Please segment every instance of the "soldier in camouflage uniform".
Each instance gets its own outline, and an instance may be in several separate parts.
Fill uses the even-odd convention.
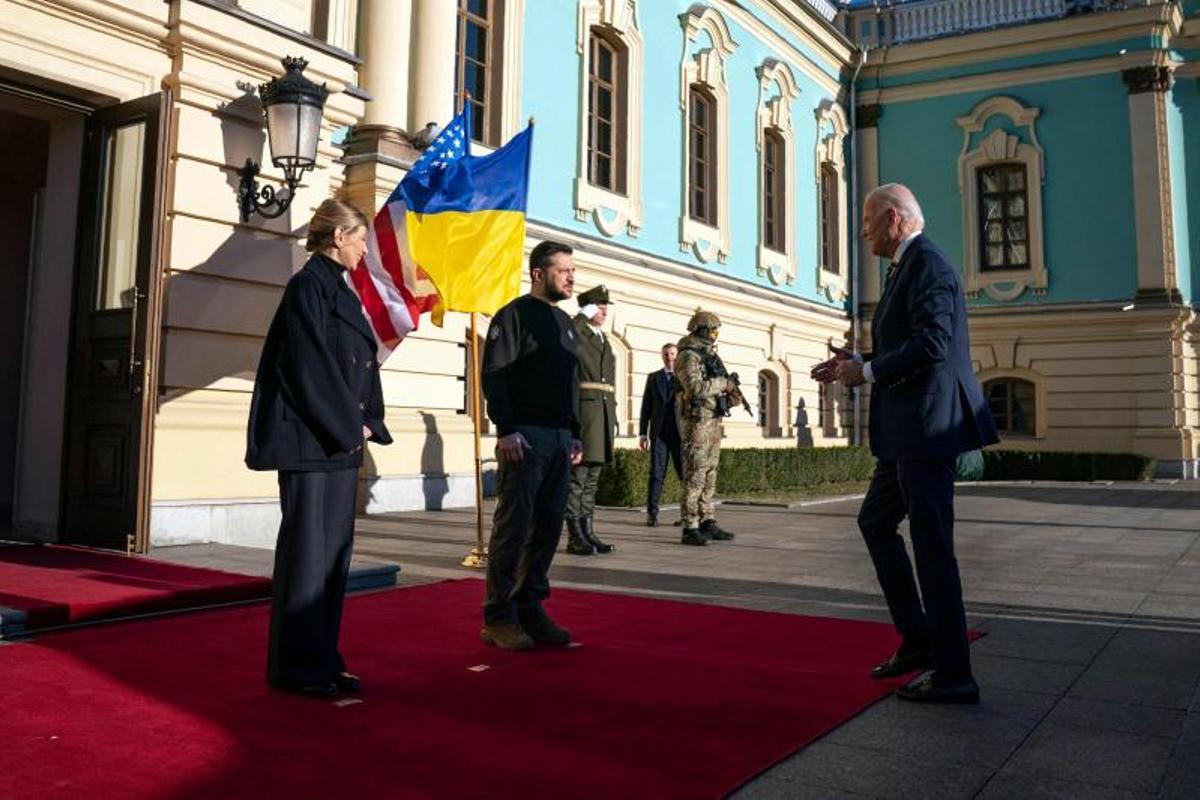
[[[720,322],[716,314],[698,310],[688,322],[689,335],[679,341],[675,372],[678,385],[677,409],[682,447],[684,482],[681,509],[683,528],[681,543],[685,545],[705,545],[711,540],[731,540],[735,535],[720,528],[715,521],[713,498],[716,484],[722,432],[721,423],[727,404],[718,400],[724,395],[730,402],[741,402],[740,390],[729,378],[713,376],[706,367],[706,359],[714,353]]]

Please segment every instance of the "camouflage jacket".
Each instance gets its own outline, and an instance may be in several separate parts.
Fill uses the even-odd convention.
[[[705,357],[715,350],[715,344],[694,335],[688,335],[678,342],[678,355],[675,365],[675,374],[679,391],[677,395],[677,407],[681,419],[704,420],[716,418],[716,398],[730,390],[731,386],[727,378],[708,377],[704,367]]]

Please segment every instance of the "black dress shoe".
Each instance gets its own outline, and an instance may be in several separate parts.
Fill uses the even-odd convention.
[[[656,527],[658,524],[657,514],[652,513],[648,513],[646,523],[646,527]]]
[[[340,693],[339,687],[332,681],[303,685],[296,685],[271,681],[270,685],[277,690],[314,699],[332,699],[338,697]]]
[[[351,673],[343,672],[334,677],[333,682],[339,691],[346,692],[359,692],[361,688],[361,682],[359,677]]]
[[[891,656],[871,669],[870,674],[873,679],[884,679],[900,676],[921,669],[927,669],[933,666],[933,652],[931,648],[914,648],[910,649],[902,646]]]
[[[950,704],[978,704],[980,700],[979,686],[972,677],[948,679],[939,679],[937,671],[928,671],[897,690],[897,696],[902,699],[916,702]]]

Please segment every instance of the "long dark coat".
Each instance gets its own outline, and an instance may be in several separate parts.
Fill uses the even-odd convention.
[[[361,466],[363,457],[363,424],[371,430],[371,441],[389,445],[393,440],[385,425],[376,343],[357,296],[344,281],[342,265],[317,253],[289,281],[267,335],[257,371],[248,427],[246,463],[253,470],[331,471]]]
[[[606,336],[597,336],[586,318],[581,313],[572,320],[576,330],[577,358],[577,374],[580,385],[579,417],[583,450],[583,464],[606,464],[612,461],[617,420],[614,391],[583,388],[584,383],[602,383],[615,388],[615,356]]]

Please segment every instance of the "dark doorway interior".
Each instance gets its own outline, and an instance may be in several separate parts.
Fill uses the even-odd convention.
[[[37,243],[34,236],[45,185],[51,126],[46,122],[0,110],[0,241],[5,243],[5,254],[0,259],[0,533],[9,530],[12,524],[23,363],[25,349],[29,274]],[[62,324],[68,324],[70,309],[63,309]]]

